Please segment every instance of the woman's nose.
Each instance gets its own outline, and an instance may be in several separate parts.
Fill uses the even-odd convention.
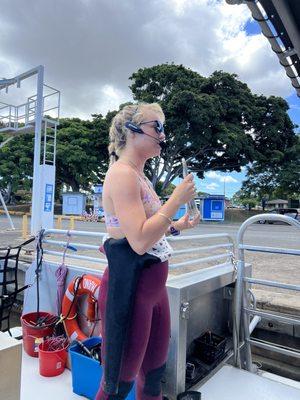
[[[162,131],[159,135],[159,139],[160,141],[164,141],[166,137],[164,133]]]

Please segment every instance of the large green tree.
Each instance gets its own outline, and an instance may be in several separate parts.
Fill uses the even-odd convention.
[[[259,96],[253,95],[247,85],[239,81],[236,75],[216,70],[208,79],[181,65],[165,64],[148,68],[140,69],[130,77],[132,81],[131,89],[135,100],[160,103],[166,115],[166,133],[169,146],[167,150],[162,153],[161,157],[153,160],[148,164],[148,174],[154,185],[164,177],[164,182],[162,187],[163,191],[181,171],[181,158],[185,157],[189,164],[190,168],[196,172],[200,179],[207,170],[240,171],[241,167],[256,162],[261,166],[272,165],[274,157],[285,164],[285,155],[295,143],[295,134],[293,130],[293,125],[287,113],[288,105],[282,98]]]
[[[92,120],[83,121],[78,118],[61,118],[57,133],[56,172],[56,196],[58,196],[59,192],[63,185],[75,191],[82,189],[90,189],[91,185],[102,181],[107,169],[107,161],[108,121],[100,114],[92,116]],[[32,184],[33,168],[34,134],[32,133],[16,137],[0,150],[0,187],[4,188],[11,187],[14,193],[20,188],[29,190]]]
[[[255,195],[258,199],[293,198],[299,199],[300,189],[300,137],[295,135],[295,144],[292,146],[281,151],[277,151],[273,158],[270,153],[270,163],[266,157],[266,159],[255,161],[248,169],[247,178],[243,183],[241,194],[246,197]],[[269,151],[267,148],[266,153]]]
[[[237,80],[236,76],[222,72],[215,72],[210,78],[205,78],[193,71],[181,65],[165,64],[148,68],[140,69],[130,77],[132,81],[131,89],[135,100],[160,103],[166,116],[166,132],[168,144],[168,149],[162,155],[151,162],[148,167],[148,173],[154,185],[165,175],[163,190],[181,171],[181,158],[185,156],[192,170],[194,170],[201,179],[205,171],[212,169],[238,170],[253,159],[253,138],[247,134],[248,121],[252,108],[252,94],[246,85]]]
[[[0,187],[3,189],[9,186],[13,192],[17,191],[20,188],[29,190],[32,183],[32,169],[33,161],[34,139],[34,134],[24,134],[16,137],[0,149]],[[5,135],[0,136],[0,142],[5,140]]]
[[[161,104],[166,116],[166,132],[168,148],[158,157],[150,161],[146,167],[146,172],[156,188],[166,193],[170,184],[181,172],[181,158],[185,156],[191,169],[201,178],[207,170],[239,171],[242,166],[252,165],[249,174],[257,176],[263,172],[271,171],[268,180],[273,179],[276,165],[276,173],[287,186],[293,178],[298,163],[294,157],[296,142],[293,127],[287,113],[288,105],[282,98],[258,96],[252,94],[247,85],[239,81],[236,75],[218,71],[214,72],[210,77],[205,77],[181,65],[163,64],[152,67],[140,69],[130,77],[132,94],[135,101],[157,102]],[[94,114],[91,120],[85,121],[75,118],[61,119],[57,134],[57,189],[64,185],[75,191],[82,189],[89,189],[92,184],[102,181],[108,166],[108,157],[107,150],[109,125],[116,111],[110,111],[105,117],[100,114]],[[33,149],[33,135],[25,135],[13,140],[0,151],[0,187],[10,184],[14,187],[29,187],[32,179]],[[296,166],[289,164],[293,158]]]
[[[248,167],[247,178],[243,184],[242,193],[246,196],[255,196],[259,199],[268,199],[284,197],[299,198],[300,188],[300,137],[296,133],[297,126],[294,126],[287,113],[288,109],[288,104],[284,99],[272,96],[267,99],[263,96],[257,96],[255,99],[255,108],[256,112],[251,115],[252,119],[253,131],[255,134],[255,161]]]
[[[58,186],[65,185],[71,187],[73,191],[79,191],[79,189],[89,190],[92,184],[98,183],[102,180],[107,169],[107,156],[106,154],[108,125],[105,118],[99,114],[93,116],[93,121],[83,121],[77,118],[67,119],[62,119],[57,133],[57,153],[56,168],[57,182]]]

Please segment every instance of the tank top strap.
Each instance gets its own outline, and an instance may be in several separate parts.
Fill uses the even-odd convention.
[[[139,180],[142,184],[143,189],[147,189],[145,190],[149,191],[151,190],[150,187],[151,185],[152,191],[153,189],[154,191],[152,184],[150,180],[145,176],[145,178],[141,176],[138,172],[134,170]]]

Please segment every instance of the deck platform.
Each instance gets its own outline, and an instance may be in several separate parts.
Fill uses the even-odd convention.
[[[238,369],[228,365],[224,365],[219,371],[200,387],[194,389],[202,393],[203,400],[288,400],[300,400],[300,383],[295,382],[295,385],[299,384],[299,388],[287,384],[287,382],[294,383],[294,381],[285,378],[285,383],[279,382],[282,378],[278,376],[278,381],[273,380],[273,378],[276,379],[276,375],[270,374],[266,377],[254,374],[247,371]],[[268,377],[274,376],[272,379]]]
[[[61,375],[54,377],[44,377],[39,374],[39,359],[27,355],[23,349],[22,360],[21,385],[21,393],[20,400],[41,400],[39,399],[48,400],[58,399],[65,400],[75,400],[86,399],[85,397],[77,395],[72,391],[72,378],[70,370],[66,369]]]

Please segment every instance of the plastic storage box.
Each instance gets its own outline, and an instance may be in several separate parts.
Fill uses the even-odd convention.
[[[99,387],[103,371],[102,365],[98,361],[83,354],[81,354],[81,350],[79,345],[75,343],[69,349],[71,359],[72,379],[73,392],[79,395],[84,396],[91,400],[94,400]],[[88,349],[102,342],[100,337],[92,337],[87,339],[82,342]],[[134,387],[127,397],[128,400],[135,400]]]
[[[194,341],[195,345],[194,356],[198,357],[198,358],[206,363],[210,364],[221,359],[225,355],[226,338],[222,337],[211,332],[207,331]]]

